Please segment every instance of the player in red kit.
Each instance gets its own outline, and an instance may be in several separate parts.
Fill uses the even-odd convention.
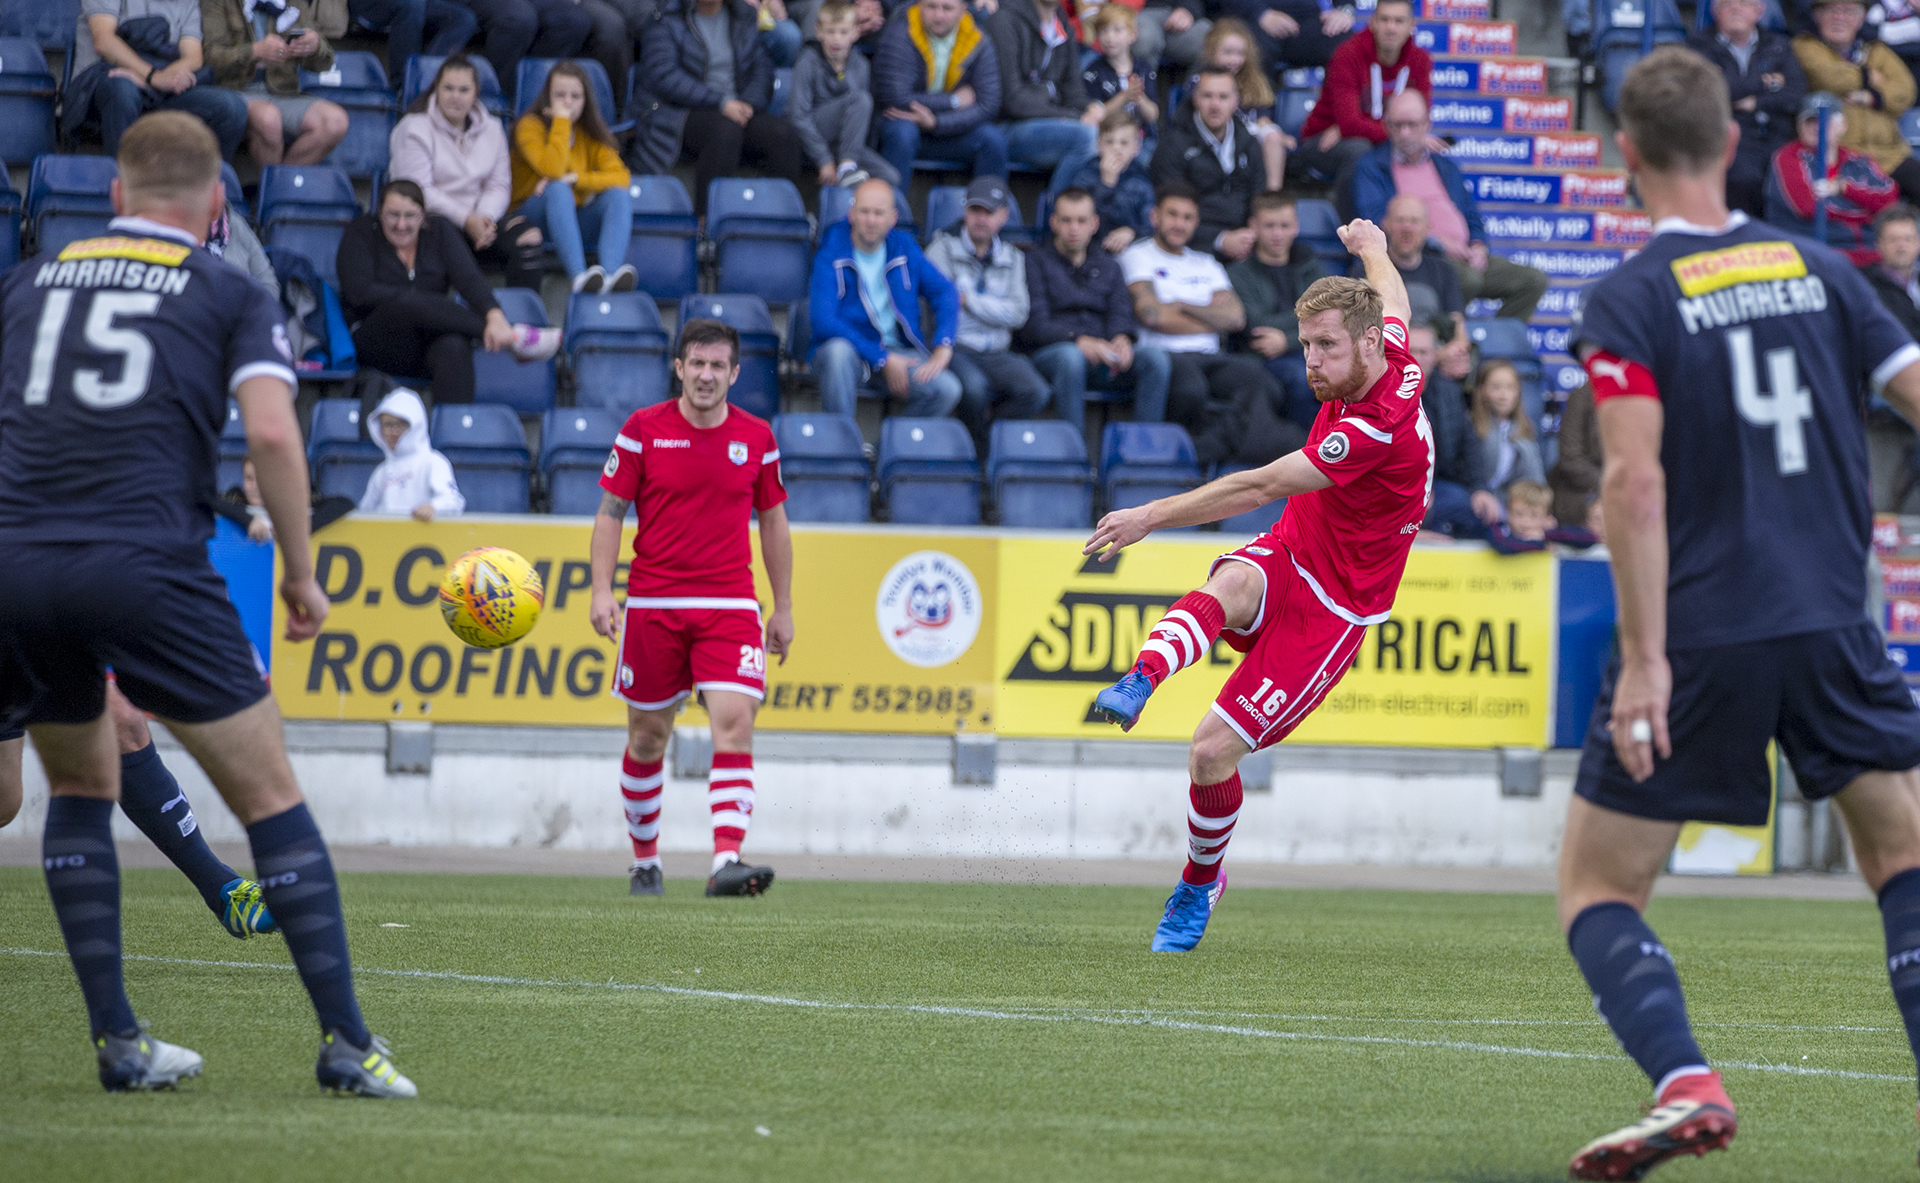
[[[682,384],[679,399],[638,410],[627,420],[607,461],[591,544],[593,629],[621,645],[612,694],[628,704],[628,739],[620,782],[634,861],[630,871],[631,895],[663,894],[658,836],[665,750],[679,703],[698,691],[710,716],[714,751],[708,796],[715,850],[706,895],[757,895],[773,881],[773,870],[742,863],[739,853],[755,807],[751,730],[764,691],[767,653],[784,661],[794,634],[791,607],[792,550],[776,442],[769,423],[726,402],[727,391],[738,377],[739,337],[732,327],[704,318],[684,325],[674,369]],[[614,603],[613,587],[622,523],[631,505],[639,516],[624,611]],[[749,517],[756,512],[773,603],[773,614],[763,624],[753,585]]]
[[[1197,945],[1225,884],[1219,867],[1243,799],[1237,765],[1247,753],[1280,742],[1319,704],[1350,665],[1369,625],[1387,620],[1412,542],[1432,500],[1434,444],[1418,395],[1425,377],[1407,349],[1407,293],[1377,225],[1360,219],[1339,230],[1343,243],[1364,263],[1367,279],[1322,278],[1295,303],[1309,379],[1322,408],[1305,447],[1257,470],[1228,475],[1191,492],[1105,515],[1084,550],[1106,558],[1157,529],[1221,520],[1287,496],[1287,511],[1271,531],[1214,561],[1205,586],[1177,600],[1153,629],[1132,671],[1095,698],[1095,712],[1129,730],[1162,679],[1207,655],[1223,631],[1230,646],[1246,655],[1196,730],[1190,751],[1189,860],[1151,943],[1155,951],[1188,951]]]

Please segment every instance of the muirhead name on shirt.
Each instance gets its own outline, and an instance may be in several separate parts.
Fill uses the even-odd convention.
[[[1704,328],[1722,327],[1760,318],[1818,312],[1827,308],[1828,300],[1824,284],[1816,275],[1802,278],[1744,283],[1677,301],[1677,307],[1689,334],[1697,334]]]

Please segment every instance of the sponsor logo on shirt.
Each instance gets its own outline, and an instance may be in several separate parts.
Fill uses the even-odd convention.
[[[1743,244],[1723,249],[1693,254],[1673,260],[1670,267],[1684,295],[1691,297],[1742,283],[1802,277],[1808,273],[1805,263],[1796,246],[1784,241]]]
[[[1271,549],[1266,547],[1250,545],[1242,549],[1247,553],[1263,556],[1269,556],[1273,553]]]
[[[652,441],[652,445],[657,448],[673,448],[690,449],[693,441],[686,439],[663,439],[657,438]]]
[[[728,445],[728,458],[731,463],[737,466],[744,464],[748,458],[748,447],[746,443],[738,441],[731,441]]]
[[[1328,463],[1338,463],[1346,457],[1350,450],[1350,441],[1344,432],[1335,431],[1328,434],[1321,443],[1318,450],[1319,458]]]
[[[94,259],[113,257],[139,260],[147,263],[168,266],[177,266],[185,260],[191,252],[191,247],[151,239],[110,236],[72,242],[63,248],[57,257],[59,261]]]

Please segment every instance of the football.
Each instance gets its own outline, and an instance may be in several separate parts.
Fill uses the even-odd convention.
[[[492,650],[511,643],[526,635],[535,626],[543,605],[544,591],[540,576],[524,558],[509,549],[484,546],[461,555],[448,569],[439,590],[440,608],[450,630],[468,645]]]

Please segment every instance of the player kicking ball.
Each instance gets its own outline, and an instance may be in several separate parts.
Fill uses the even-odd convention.
[[[1168,676],[1205,658],[1221,635],[1247,658],[1232,674],[1194,734],[1190,752],[1189,859],[1151,942],[1154,951],[1188,951],[1198,944],[1226,883],[1220,866],[1242,803],[1238,763],[1249,753],[1282,741],[1305,719],[1346,672],[1369,626],[1387,619],[1413,539],[1431,501],[1434,449],[1418,395],[1425,377],[1407,350],[1408,298],[1379,227],[1360,219],[1339,230],[1342,241],[1363,263],[1367,279],[1322,278],[1295,303],[1310,384],[1322,407],[1305,447],[1259,469],[1227,476],[1187,493],[1105,515],[1084,550],[1107,559],[1155,529],[1205,524],[1291,497],[1276,528],[1214,561],[1204,587],[1177,600],[1152,630],[1132,670],[1095,698],[1095,712],[1130,731],[1156,687]]]
[[[1593,1140],[1571,1159],[1575,1179],[1638,1179],[1662,1161],[1727,1147],[1738,1128],[1733,1104],[1692,1034],[1674,958],[1641,916],[1684,820],[1764,825],[1772,796],[1766,745],[1776,738],[1808,799],[1833,798],[1882,913],[1892,989],[1912,1044],[1920,1048],[1920,732],[1920,711],[1864,611],[1871,511],[1862,409],[1869,388],[1920,425],[1920,352],[1844,255],[1727,210],[1723,188],[1738,136],[1721,70],[1687,50],[1658,49],[1629,71],[1620,94],[1618,143],[1654,227],[1643,251],[1593,286],[1573,338],[1590,377],[1606,459],[1601,489],[1619,611],[1618,651],[1593,712],[1564,833],[1559,878],[1559,922],[1601,1017],[1654,1085],[1656,1104],[1643,1120]]]
[[[139,119],[120,140],[109,231],[0,279],[0,545],[10,576],[0,591],[0,717],[24,722],[51,786],[42,857],[49,894],[86,1004],[100,1082],[113,1092],[166,1087],[203,1069],[199,1054],[152,1037],[136,1018],[122,979],[120,880],[110,824],[122,776],[105,670],[110,665],[129,703],[164,720],[246,827],[263,898],[278,923],[322,1029],[316,1075],[322,1087],[378,1098],[416,1095],[366,1026],[356,999],[340,898],[326,846],[305,804],[285,753],[283,727],[222,581],[207,559],[218,438],[231,396],[238,402],[267,510],[280,542],[289,639],[312,640],[328,613],[327,597],[314,580],[309,535],[309,481],[293,406],[295,382],[279,301],[200,247],[205,229],[223,210],[219,147],[203,123],[184,113],[158,112]]]
[[[664,894],[658,839],[665,752],[679,705],[697,690],[710,716],[713,757],[708,792],[714,854],[707,896],[749,896],[763,893],[775,878],[772,868],[744,863],[740,855],[755,803],[752,750],[754,718],[765,693],[766,654],[785,661],[794,633],[791,606],[792,548],[776,443],[769,423],[727,402],[727,393],[739,376],[739,334],[716,320],[695,319],[683,326],[674,370],[682,385],[679,398],[634,412],[623,426],[602,475],[603,496],[591,537],[591,621],[596,633],[619,642],[620,659],[611,694],[628,704],[628,742],[619,779],[634,860],[629,873],[631,895]],[[613,585],[623,521],[631,505],[639,512],[624,611],[614,603]],[[753,585],[750,518],[755,512],[774,606],[763,627]]]

